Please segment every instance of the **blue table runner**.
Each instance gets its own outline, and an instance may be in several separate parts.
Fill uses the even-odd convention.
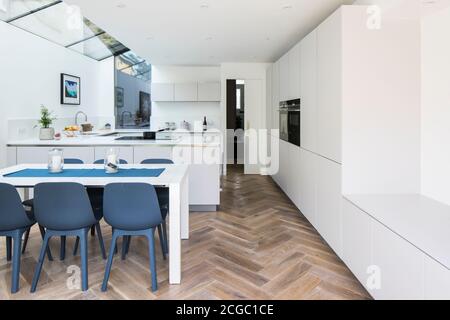
[[[24,169],[19,171],[4,175],[4,177],[23,178],[36,178],[40,177],[44,178],[71,177],[77,178],[86,177],[93,178],[124,177],[159,177],[164,170],[164,168],[158,169],[153,169],[143,168],[141,169],[121,169],[116,173],[106,173],[104,169],[65,169],[60,173],[51,173],[46,169]]]

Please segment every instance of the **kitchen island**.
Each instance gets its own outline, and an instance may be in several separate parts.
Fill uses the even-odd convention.
[[[189,203],[191,211],[215,211],[220,204],[220,171],[222,157],[220,139],[220,134],[211,132],[207,134],[199,134],[173,133],[170,140],[116,140],[122,136],[137,136],[132,133],[115,133],[91,135],[85,135],[74,137],[64,137],[60,140],[40,140],[36,138],[13,141],[9,141],[7,145],[7,156],[8,166],[20,164],[38,164],[47,163],[49,151],[55,148],[63,149],[64,158],[77,158],[88,164],[100,159],[104,159],[106,151],[112,147],[119,151],[119,158],[124,160],[131,164],[138,164],[145,159],[154,158],[172,159],[177,164],[189,164]]]

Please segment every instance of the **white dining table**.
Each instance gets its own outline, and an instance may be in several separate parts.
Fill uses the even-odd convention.
[[[169,164],[165,165],[159,164],[151,164],[147,165],[141,164],[120,165],[120,168],[126,169],[153,168],[164,168],[165,170],[157,177],[118,177],[113,174],[108,175],[108,177],[60,177],[56,173],[54,177],[9,177],[5,175],[20,171],[26,169],[43,169],[47,168],[47,164],[21,164],[9,167],[0,170],[0,183],[7,183],[19,189],[23,188],[27,191],[39,183],[48,182],[74,182],[79,183],[85,186],[102,187],[110,183],[147,183],[157,186],[164,186],[169,188],[169,284],[181,284],[181,240],[185,240],[189,238],[189,189],[188,165],[183,165]],[[103,169],[104,165],[84,164],[65,164],[64,169]],[[25,198],[27,198],[28,192],[25,192]]]

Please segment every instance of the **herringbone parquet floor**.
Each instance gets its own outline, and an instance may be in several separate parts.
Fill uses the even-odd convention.
[[[224,179],[220,211],[212,213],[191,213],[191,239],[182,243],[182,285],[168,285],[168,263],[162,259],[159,245],[157,242],[158,274],[159,289],[155,294],[150,291],[150,274],[148,268],[147,242],[143,239],[134,239],[127,260],[115,259],[107,293],[101,293],[100,287],[106,262],[100,258],[97,239],[90,237],[89,252],[89,279],[90,289],[84,293],[75,289],[69,289],[66,282],[70,275],[67,271],[68,266],[80,263],[79,257],[72,257],[73,240],[68,240],[66,261],[58,261],[59,241],[55,239],[52,244],[52,251],[56,259],[52,263],[46,260],[37,292],[30,295],[30,284],[41,243],[39,231],[33,230],[27,250],[22,259],[21,290],[15,295],[10,294],[11,263],[6,262],[5,243],[3,239],[0,246],[0,299],[370,299],[369,295],[309,223],[269,177],[243,175],[235,166]],[[107,247],[111,238],[111,230],[106,224],[102,228]]]

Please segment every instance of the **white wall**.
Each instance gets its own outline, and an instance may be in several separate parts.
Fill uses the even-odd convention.
[[[420,193],[420,25],[419,20],[384,18],[381,30],[369,30],[366,26],[367,15],[364,8],[354,7],[350,10],[361,10],[361,14],[351,16],[361,21],[354,21],[344,18],[344,46],[343,131],[343,193]]]
[[[102,87],[111,85],[111,80],[107,73],[99,72],[102,64],[96,61],[0,21],[0,86],[1,90],[0,99],[0,168],[5,165],[6,157],[5,146],[9,138],[21,138],[38,135],[38,130],[33,127],[40,115],[40,104],[46,105],[60,120],[55,123],[55,128],[59,129],[74,117],[75,113],[80,110],[84,111],[92,119],[101,113],[100,103],[106,105],[112,102],[108,100],[108,90]],[[81,106],[65,106],[60,104],[60,73],[67,73],[81,77]],[[103,98],[99,99],[101,91]]]
[[[208,123],[211,128],[219,128],[221,123],[220,102],[152,102],[152,107],[151,128],[156,129],[163,128],[165,122],[175,122],[178,127],[182,121],[188,121],[192,128],[196,121],[200,126],[205,115],[207,117]],[[174,66],[152,65],[152,82],[161,83],[178,83],[201,82],[220,82],[220,67],[214,66]]]
[[[450,8],[439,13],[425,18],[422,22],[422,193],[427,196],[450,205],[450,44],[448,40],[450,33]]]

